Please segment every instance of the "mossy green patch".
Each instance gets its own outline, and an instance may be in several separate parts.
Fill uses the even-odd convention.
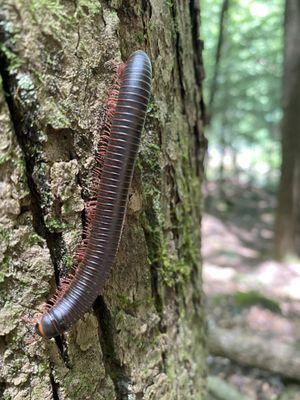
[[[76,26],[80,19],[94,17],[100,13],[101,13],[102,9],[100,2],[91,0],[78,0],[75,4],[75,8],[72,3],[64,2],[60,0],[33,0],[29,2],[28,7],[30,13],[34,21],[38,24],[42,24],[52,32],[54,36],[58,36],[62,26],[65,31],[72,29],[72,27]],[[45,15],[50,18],[45,19]]]
[[[34,232],[33,232],[29,235],[28,240],[28,242],[31,246],[36,245],[43,245],[44,243],[44,239],[40,236]]]
[[[63,1],[57,0],[33,0],[29,2],[29,10],[36,21],[37,22],[39,22],[39,18],[40,14],[45,15],[46,12],[51,15],[51,16],[56,18],[61,22],[66,23],[70,22],[70,17],[68,16],[66,8],[62,2]]]
[[[1,263],[1,272],[4,274],[8,272],[9,270],[9,266],[11,265],[12,261],[12,257],[10,255],[6,255]]]
[[[45,218],[45,224],[47,228],[48,228],[50,232],[62,232],[69,227],[68,226],[68,225],[64,223],[57,219],[53,218]]]
[[[92,0],[79,0],[77,4],[77,7],[75,15],[79,17],[84,16],[94,16],[100,13],[102,9],[100,2]]]
[[[45,103],[44,111],[46,124],[51,126],[55,129],[65,129],[70,127],[70,121],[66,114],[66,112],[61,105],[56,102],[52,97],[48,97],[46,105]]]
[[[136,300],[134,300],[125,295],[119,294],[117,296],[119,306],[128,313],[130,313],[138,311],[141,306],[150,306],[154,303],[151,297],[146,297],[142,299]]]
[[[198,199],[199,182],[194,176],[188,154],[189,147],[186,139],[181,139],[180,143],[173,143],[178,158],[174,162],[175,166],[170,166],[170,175],[176,174],[178,187],[174,185],[173,189],[183,201],[176,204],[164,204],[162,193],[166,183],[163,174],[163,168],[162,150],[160,146],[152,141],[142,147],[141,163],[143,174],[142,179],[145,209],[143,224],[150,251],[149,255],[150,263],[155,266],[163,282],[169,287],[179,283],[183,283],[189,277],[193,265],[197,265],[199,260],[199,246],[200,240],[196,239],[197,223],[193,215],[199,208],[199,204],[194,204],[194,197]],[[176,127],[172,125],[169,130],[173,132]],[[169,212],[171,221],[166,221]],[[180,153],[177,152],[180,145]]]
[[[3,271],[0,271],[0,283],[3,283],[5,280],[6,275],[5,274]]]
[[[0,237],[2,241],[8,242],[10,237],[10,230],[6,229],[2,227],[0,227]]]
[[[258,291],[252,290],[253,291],[243,292],[237,292],[233,294],[233,298],[238,307],[244,308],[248,308],[257,305],[276,313],[281,313],[281,308],[278,302],[272,299],[271,299],[260,293]]]
[[[71,271],[72,267],[74,266],[74,262],[75,262],[74,256],[64,254],[62,257],[62,261],[64,266],[67,270],[67,271]]]
[[[162,267],[159,272],[165,284],[170,287],[174,286],[175,284],[182,283],[187,279],[190,273],[190,265],[184,262],[184,260],[180,259],[177,261],[172,261],[167,253],[162,248],[161,259]]]
[[[145,42],[145,38],[143,33],[142,32],[138,32],[136,35],[136,39],[137,43],[141,45]]]
[[[0,52],[3,53],[7,61],[7,63],[9,67],[9,72],[12,73],[16,72],[23,64],[25,62],[20,58],[13,52],[3,43],[0,43]]]
[[[6,163],[6,162],[10,160],[11,156],[11,153],[9,149],[8,151],[0,156],[0,165],[2,165]]]

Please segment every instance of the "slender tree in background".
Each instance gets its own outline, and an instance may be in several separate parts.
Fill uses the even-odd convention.
[[[223,0],[220,12],[219,25],[219,31],[217,44],[216,49],[214,68],[210,89],[209,95],[208,106],[208,123],[212,117],[215,94],[218,88],[218,83],[222,51],[224,43],[226,23],[226,18],[228,10],[229,4],[229,0]]]
[[[219,23],[219,31],[217,44],[216,49],[214,69],[211,84],[209,96],[207,117],[208,115],[208,124],[213,116],[214,101],[218,88],[220,77],[219,75],[220,71],[220,66],[222,58],[222,53],[224,45],[227,19],[228,10],[229,4],[229,0],[224,0],[221,6],[220,12]],[[226,105],[225,107],[223,117],[220,129],[220,136],[221,156],[219,172],[219,188],[221,192],[223,192],[224,174],[224,159],[226,154],[227,142],[226,133],[227,129],[226,112]]]
[[[59,399],[111,400],[116,399],[203,399],[205,357],[201,294],[201,267],[199,259],[201,162],[204,151],[202,129],[202,47],[199,38],[200,11],[197,1],[131,1],[81,0],[75,1],[3,0],[0,7],[0,48],[2,87],[0,94],[0,201],[1,266],[0,277],[1,302],[0,319],[0,398],[24,400]],[[94,304],[94,309],[68,333],[56,340],[28,343],[31,334],[21,316],[31,317],[54,289],[56,284],[72,263],[85,216],[83,203],[91,197],[90,185],[93,156],[104,113],[105,101],[116,65],[138,48],[145,50],[153,61],[153,91],[130,195],[130,200],[117,260],[104,291]]]
[[[275,238],[275,249],[277,258],[282,259],[290,255],[296,255],[296,245],[297,221],[299,224],[300,197],[300,48],[299,44],[300,30],[300,4],[298,0],[286,0],[285,21],[284,58],[283,95],[282,147],[282,157],[281,176],[278,197],[278,205]]]

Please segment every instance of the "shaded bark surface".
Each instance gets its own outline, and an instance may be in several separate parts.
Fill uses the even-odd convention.
[[[2,83],[0,98],[0,202],[1,265],[0,280],[1,299],[0,324],[0,397],[6,399],[201,399],[204,391],[205,360],[201,286],[201,267],[199,255],[201,204],[200,185],[205,142],[202,132],[202,45],[199,39],[199,5],[197,1],[186,2],[136,1],[90,1],[4,0],[0,7],[0,68]],[[66,334],[56,340],[29,342],[33,327],[21,317],[31,318],[70,268],[85,220],[84,204],[91,197],[90,188],[93,157],[104,115],[105,103],[116,65],[138,48],[144,49],[153,61],[153,91],[130,195],[129,205],[117,261],[104,291],[97,299],[92,310]]]
[[[275,237],[275,250],[277,258],[282,259],[290,255],[296,255],[296,245],[297,237],[300,233],[297,229],[297,224],[300,220],[299,204],[300,196],[299,184],[300,168],[300,79],[300,50],[299,46],[300,24],[300,5],[298,0],[286,0],[285,20],[284,61],[283,96],[282,146],[282,160],[280,184],[278,198],[278,207]]]

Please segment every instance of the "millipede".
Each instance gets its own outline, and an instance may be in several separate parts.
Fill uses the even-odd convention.
[[[104,286],[114,263],[120,240],[127,206],[129,189],[132,179],[134,165],[138,150],[145,119],[151,88],[152,70],[150,60],[145,52],[138,50],[131,55],[125,65],[119,69],[115,86],[108,102],[104,134],[99,143],[96,158],[96,166],[93,187],[95,195],[88,208],[87,226],[84,237],[77,253],[77,263],[71,276],[64,281],[53,298],[46,304],[45,309],[35,326],[36,332],[41,336],[48,339],[58,336],[67,330],[89,310]]]

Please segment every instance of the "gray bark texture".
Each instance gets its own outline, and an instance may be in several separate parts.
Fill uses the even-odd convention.
[[[45,399],[106,399],[202,399],[204,391],[205,357],[205,335],[201,289],[200,236],[202,161],[205,145],[202,129],[203,110],[201,82],[203,77],[199,28],[200,11],[198,1],[116,0],[2,0],[0,7],[0,64],[2,87],[0,94],[0,259],[1,263],[0,280],[1,299],[0,322],[0,398],[6,400]],[[71,268],[82,231],[85,203],[89,200],[94,155],[105,112],[105,104],[117,65],[126,60],[132,51],[142,48],[146,51],[153,62],[153,91],[134,175],[122,238],[115,265],[104,290],[97,299],[92,310],[68,332],[55,340],[32,339],[33,326],[30,321],[53,292],[60,279]]]

